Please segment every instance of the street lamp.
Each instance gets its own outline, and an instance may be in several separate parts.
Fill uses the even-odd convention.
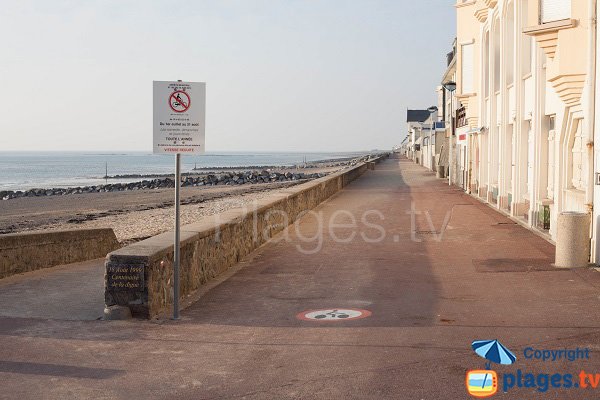
[[[438,107],[436,106],[432,106],[427,109],[430,114],[431,122],[431,128],[429,132],[429,140],[428,153],[429,162],[431,163],[430,168],[432,171],[434,163],[431,156],[435,155],[435,147],[434,145],[432,150],[432,145],[434,144],[432,141],[432,131],[434,131],[435,126],[435,122],[432,115],[438,111]],[[435,139],[435,132],[433,135],[434,141]]]
[[[451,107],[450,108],[450,118],[452,133],[453,136],[454,134],[454,125],[453,120],[454,122],[454,117],[453,112],[454,114],[453,105],[453,98],[452,94],[456,89],[456,83],[452,81],[443,84],[444,89],[445,89],[450,92]]]
[[[451,93],[450,94],[451,105],[450,110],[451,134],[449,139],[448,160],[448,178],[449,178],[448,182],[450,186],[452,183],[452,168],[451,170],[452,164],[452,142],[454,134],[455,134],[454,129],[454,122],[453,97],[453,93],[456,89],[456,84],[453,80],[442,84],[445,90]]]
[[[452,81],[450,81],[445,83],[444,82],[443,86],[445,89],[451,92],[455,91],[456,89],[456,83]]]

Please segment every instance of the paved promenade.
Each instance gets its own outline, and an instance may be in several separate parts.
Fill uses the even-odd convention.
[[[24,274],[15,275],[0,280],[0,317],[17,317],[54,319],[65,320],[95,320],[103,317],[104,304],[104,266],[105,258],[93,260],[38,270]]]
[[[600,273],[592,269],[558,270],[551,267],[555,247],[473,198],[435,178],[433,174],[407,160],[393,158],[379,164],[292,227],[242,261],[240,270],[182,312],[181,321],[70,321],[38,315],[22,319],[10,311],[17,297],[5,295],[0,284],[0,298],[14,299],[1,304],[0,329],[0,398],[89,399],[466,399],[465,371],[485,368],[485,360],[474,354],[469,345],[475,339],[498,339],[517,355],[517,363],[511,366],[491,365],[499,374],[523,372],[555,374],[600,373]],[[598,397],[599,389],[549,388],[544,394],[536,388],[514,388],[494,398],[525,398],[586,399]],[[538,349],[590,348],[590,360],[544,362],[524,359],[523,350],[529,346]],[[358,319],[304,320],[297,317],[300,312],[321,309],[362,309],[370,316]]]

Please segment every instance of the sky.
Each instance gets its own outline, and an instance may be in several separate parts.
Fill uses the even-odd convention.
[[[435,90],[445,70],[445,55],[450,51],[456,28],[454,2],[443,0],[243,0],[218,1],[38,0],[0,1],[0,151],[150,151],[152,147],[152,80],[177,80],[206,82],[206,147],[207,151],[339,151],[387,149],[400,143],[406,132],[406,108],[425,108],[436,103]]]

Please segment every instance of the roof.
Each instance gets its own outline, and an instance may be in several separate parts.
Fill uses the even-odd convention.
[[[427,110],[407,110],[407,122],[422,122],[426,121],[429,117],[431,113]]]

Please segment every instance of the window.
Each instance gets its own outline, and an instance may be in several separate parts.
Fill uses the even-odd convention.
[[[545,23],[567,19],[571,18],[571,0],[540,0],[540,22]]]
[[[473,60],[474,56],[473,47],[473,43],[469,44],[462,45],[462,69],[461,73],[462,79],[462,93],[465,94],[474,92],[473,83],[473,74],[474,70],[473,65]]]

